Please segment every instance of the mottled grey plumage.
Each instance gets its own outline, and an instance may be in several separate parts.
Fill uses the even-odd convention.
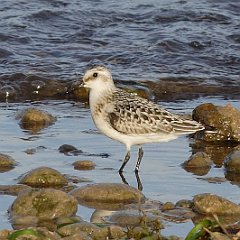
[[[200,124],[190,119],[171,113],[150,101],[146,99],[142,98],[136,96],[119,89],[113,91],[109,97],[114,107],[113,110],[109,114],[109,120],[112,127],[118,131],[125,134],[130,135],[134,134],[159,133],[172,133],[181,134],[182,132],[187,133],[195,132],[203,127]]]

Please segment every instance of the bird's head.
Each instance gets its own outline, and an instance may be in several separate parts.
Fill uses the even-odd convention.
[[[100,89],[105,89],[114,88],[114,85],[111,73],[110,72],[107,68],[98,66],[99,67],[95,67],[86,71],[83,77],[83,79],[82,86],[91,90],[91,89],[102,90]]]

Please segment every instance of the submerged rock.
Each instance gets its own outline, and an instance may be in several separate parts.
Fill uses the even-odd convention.
[[[61,238],[64,240],[92,240],[92,238],[88,236],[89,235],[84,232],[79,232],[77,233],[76,233],[72,235],[65,237]]]
[[[182,164],[182,166],[186,171],[194,173],[194,174],[202,176],[203,175],[207,174],[211,167],[212,163],[213,163],[211,159],[206,153],[202,152],[198,152],[194,154],[189,158],[189,159]]]
[[[197,152],[200,151],[204,152],[210,157],[214,164],[215,165],[218,167],[222,167],[224,160],[227,155],[231,153],[238,144],[234,144],[231,142],[209,142],[199,141],[195,141],[191,146],[193,152]]]
[[[0,192],[3,194],[10,195],[14,195],[14,196],[18,195],[21,191],[30,189],[32,188],[26,185],[20,184],[16,185],[0,185]]]
[[[225,170],[228,172],[239,174],[240,174],[240,150],[236,150],[238,151],[235,151],[231,153],[225,158],[224,162]]]
[[[68,236],[76,234],[82,235],[85,237],[89,234],[91,234],[97,231],[100,231],[101,228],[91,223],[85,221],[81,221],[76,223],[64,225],[60,227],[58,227],[58,232],[63,236]]]
[[[219,196],[213,194],[205,193],[206,194],[201,194],[194,196],[193,201],[193,206],[194,210],[201,214],[207,214],[211,215],[215,214],[219,216],[222,215],[239,215],[240,217],[240,206],[226,199]]]
[[[202,152],[198,152],[194,154],[188,159],[188,160],[183,163],[183,166],[187,168],[201,168],[210,167],[212,165],[212,161],[208,155],[206,153]]]
[[[206,141],[213,141],[211,142],[220,141],[225,141],[240,142],[240,111],[232,106],[230,103],[225,106],[216,106],[210,103],[206,103],[198,106],[193,112],[193,119],[200,122],[204,125],[213,129],[213,131],[203,131],[196,135]]]
[[[144,223],[147,226],[151,226],[151,227],[156,224],[159,224],[159,228],[163,228],[163,226],[160,220],[159,216],[154,215],[150,213],[145,213],[143,214],[136,210],[127,210],[125,211],[119,211],[114,213],[110,216],[104,219],[107,221],[107,222],[116,224],[117,225],[124,227],[139,226]]]
[[[82,154],[83,152],[82,150],[78,149],[72,145],[66,144],[62,144],[64,145],[61,145],[58,149],[59,152],[64,154],[67,155],[72,155],[76,156]]]
[[[69,193],[73,195],[73,196],[77,198],[79,203],[86,206],[96,208],[110,210],[121,209],[127,204],[144,202],[145,196],[138,190],[132,187],[125,184],[111,183],[100,183],[98,184],[91,184],[75,189]]]
[[[240,186],[240,152],[239,150],[235,150],[228,155],[226,157],[224,160],[225,174],[225,178],[231,182],[231,183],[235,185]]]
[[[20,113],[17,118],[20,119],[20,126],[24,129],[30,130],[33,132],[37,132],[41,130],[43,128],[47,127],[52,124],[56,121],[56,118],[50,114],[45,111],[34,108],[28,108]]]
[[[60,172],[54,169],[47,167],[40,167],[35,169],[34,169],[25,174],[20,180],[19,183],[28,185],[32,187],[63,187],[61,186],[67,185],[68,181],[67,180]]]
[[[120,239],[126,235],[125,231],[121,228],[116,226],[98,227],[97,225],[83,221],[80,222],[71,224],[63,226],[58,228],[58,232],[62,235],[60,236],[65,236],[67,237],[63,239],[75,239],[77,240],[82,239],[86,240],[95,239]]]
[[[22,216],[36,216],[40,220],[56,219],[60,217],[67,216],[72,216],[76,214],[77,210],[77,200],[72,196],[66,193],[59,190],[51,189],[32,189],[30,190],[22,191],[15,200],[11,206],[9,210],[11,217]]]
[[[37,240],[48,239],[55,240],[59,240],[62,238],[56,232],[52,232],[47,229],[48,228],[40,227],[33,227],[35,228],[30,227],[32,228],[22,229],[18,230],[9,232],[6,238],[0,238],[3,239],[8,239],[27,240]]]
[[[72,164],[74,167],[74,169],[79,170],[90,170],[94,169],[96,164],[92,161],[88,160],[78,160],[80,161],[76,161]]]
[[[18,165],[17,164],[17,163],[11,156],[4,154],[0,153],[0,172],[5,172],[10,170],[14,168],[14,166]]]

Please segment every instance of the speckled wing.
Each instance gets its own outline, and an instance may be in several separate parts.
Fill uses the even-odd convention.
[[[116,130],[125,134],[132,135],[136,134],[167,133],[173,133],[178,134],[191,133],[203,129],[202,125],[192,120],[183,118],[175,114],[173,114],[153,103],[145,99],[132,95],[121,90],[117,90],[119,91],[114,92],[112,102],[114,106],[112,111],[108,113],[109,121],[110,125]]]

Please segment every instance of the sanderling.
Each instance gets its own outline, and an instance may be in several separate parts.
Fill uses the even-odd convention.
[[[135,169],[135,173],[138,172],[142,157],[143,157],[143,151],[141,145],[145,143],[156,142],[166,142],[175,139],[180,135],[193,133],[205,128],[199,123],[193,120],[170,112],[156,104],[148,100],[126,92],[116,87],[113,81],[111,73],[106,67],[98,66],[86,71],[83,80],[82,86],[89,89],[89,102],[93,120],[97,128],[105,135],[126,145],[127,152],[119,171],[121,174],[130,157],[130,150],[132,145],[138,145],[139,147],[138,158]]]

